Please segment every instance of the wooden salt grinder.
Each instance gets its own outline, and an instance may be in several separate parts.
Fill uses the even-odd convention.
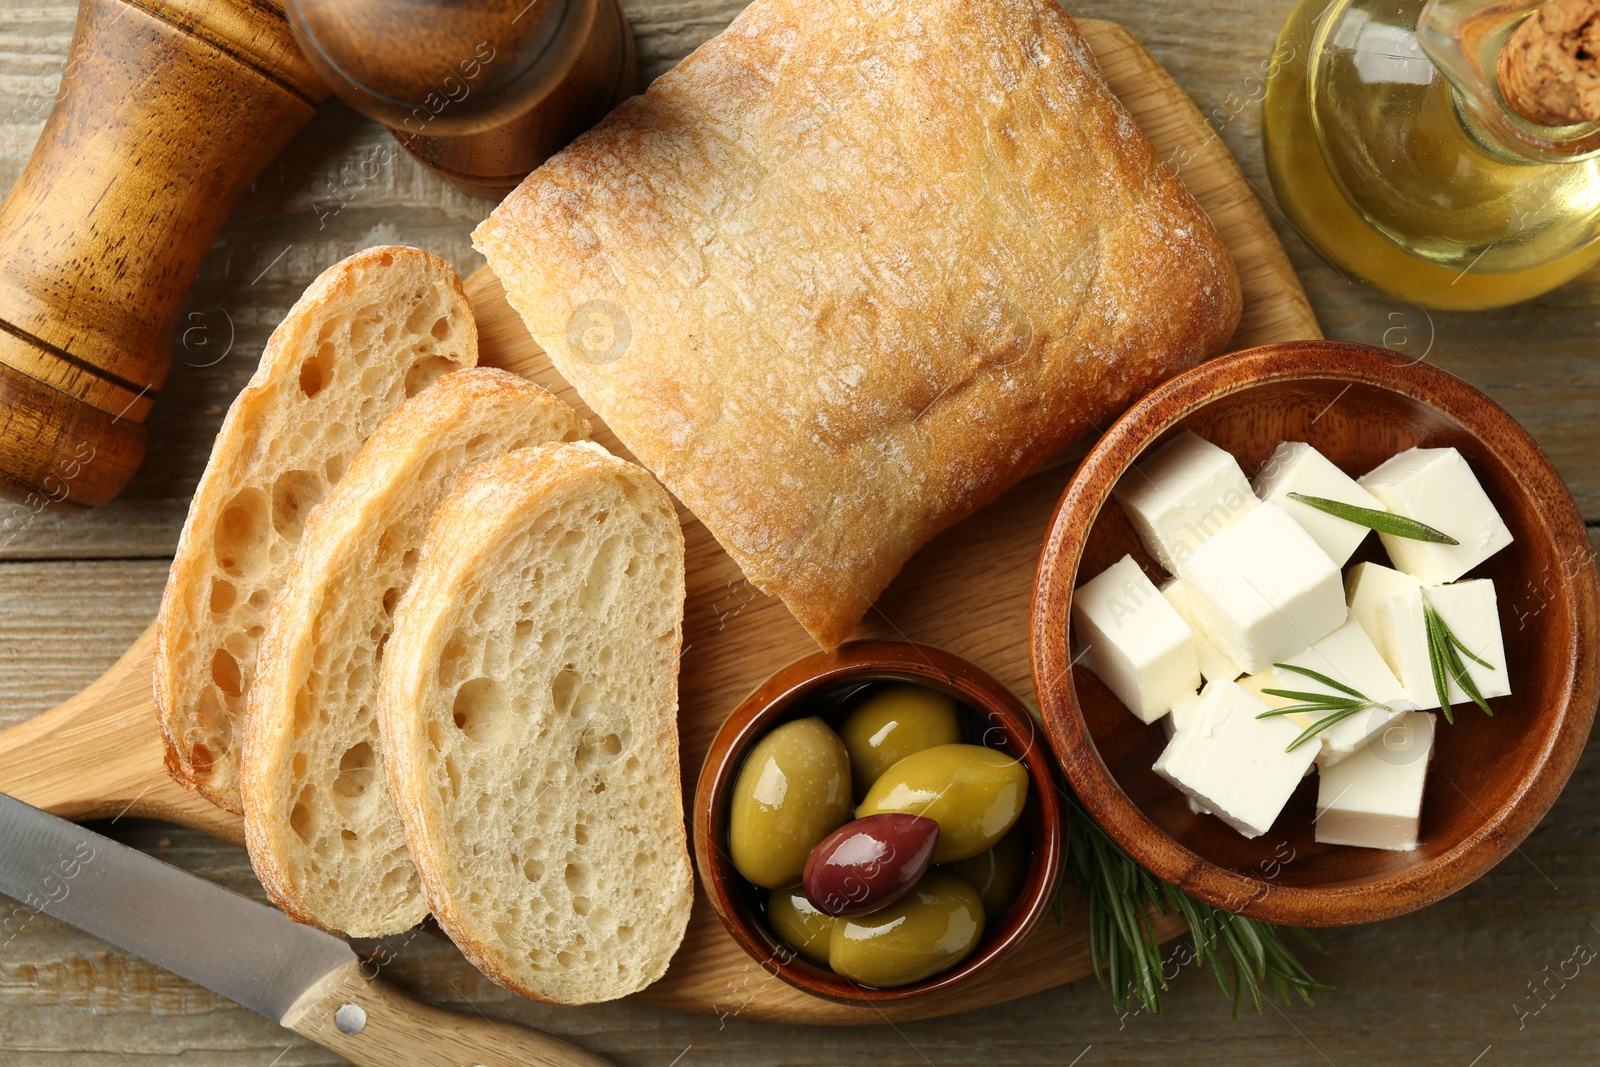
[[[287,0],[289,21],[308,61],[350,106],[387,126],[401,144],[424,165],[466,191],[500,195],[634,92],[638,74],[633,34],[617,0],[295,0]]]
[[[264,0],[83,0],[57,100],[29,161],[0,208],[0,492],[22,503],[0,511],[0,535],[11,535],[47,505],[84,509],[104,502],[121,490],[144,458],[146,415],[167,374],[178,317],[206,253],[238,198],[329,94],[296,49],[280,5]]]

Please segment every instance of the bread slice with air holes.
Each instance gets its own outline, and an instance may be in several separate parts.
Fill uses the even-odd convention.
[[[676,725],[678,664],[685,593],[682,534],[672,501],[648,472],[585,442],[514,451],[467,473],[432,519],[414,580],[402,601],[384,663],[380,714],[389,780],[433,915],[466,956],[492,979],[525,996],[569,1005],[613,999],[642,989],[663,974],[685,931],[693,895],[683,820]]]
[[[464,470],[508,450],[584,437],[588,426],[573,410],[538,387],[501,369],[479,368],[450,373],[396,410],[375,430],[342,479],[310,519],[266,624],[245,723],[241,779],[247,843],[253,866],[272,899],[292,918],[355,936],[382,936],[407,929],[425,917],[427,906],[386,784],[377,716],[379,677],[397,603],[412,578],[428,519]]]
[[[255,373],[229,409],[194,495],[165,588],[156,628],[154,692],[170,775],[230,811],[243,812],[238,779],[239,734],[255,670],[256,650],[271,600],[285,576],[308,514],[335,484],[368,436],[385,416],[447,371],[477,365],[477,327],[458,275],[442,259],[410,247],[384,246],[367,249],[331,266],[311,284],[270,337]]]

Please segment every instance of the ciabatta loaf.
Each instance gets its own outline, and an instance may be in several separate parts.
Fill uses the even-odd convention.
[[[1105,84],[1084,38],[1053,0],[753,0],[729,27],[528,177],[473,234],[535,340],[615,435],[698,516],[755,585],[778,596],[823,647],[836,647],[909,556],[930,537],[990,502],[1042,461],[1167,377],[1222,349],[1241,313],[1237,275],[1217,231]]]
[[[518,450],[468,472],[434,517],[385,657],[380,712],[389,778],[434,916],[463,952],[490,977],[527,997],[572,1004],[612,999],[637,991],[662,976],[684,933],[693,898],[681,803],[676,723],[678,663],[685,591],[682,535],[672,502],[647,472],[589,443]]]
[[[368,249],[327,268],[307,289],[269,339],[255,374],[229,409],[195,493],[175,554],[157,622],[154,690],[170,774],[230,811],[243,812],[238,779],[238,752],[245,708],[255,673],[256,651],[272,598],[283,581],[310,512],[329,491],[382,418],[445,372],[477,363],[477,330],[460,281],[451,267],[437,257],[413,248],[387,246]]]
[[[538,387],[501,369],[477,368],[448,374],[395,411],[374,431],[337,486],[311,516],[266,624],[246,718],[241,772],[246,834],[252,864],[273,901],[298,920],[355,936],[382,936],[409,928],[422,919],[427,908],[384,777],[384,755],[377,719],[379,677],[397,604],[410,583],[428,519],[464,469],[514,448],[585,437],[588,428],[574,411]]]

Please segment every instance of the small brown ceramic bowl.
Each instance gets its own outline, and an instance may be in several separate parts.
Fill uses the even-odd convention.
[[[773,675],[733,712],[714,738],[699,778],[694,807],[694,843],[699,874],[712,905],[734,940],[766,970],[799,989],[841,1002],[899,1002],[951,989],[975,979],[1019,945],[1051,905],[1066,841],[1050,753],[1033,716],[1007,688],[977,666],[937,648],[903,642],[865,641],[848,643],[834,653],[818,653],[796,661]],[[727,855],[727,833],[733,788],[746,756],[755,743],[783,722],[818,714],[836,726],[857,692],[874,682],[911,682],[945,692],[969,709],[968,741],[1008,753],[1022,761],[1030,774],[1030,796],[1020,820],[1031,843],[1029,870],[1016,900],[995,929],[987,930],[976,949],[955,967],[916,984],[892,988],[865,987],[803,960],[765,927],[761,891],[742,878]]]
[[[1050,740],[1075,791],[1107,832],[1151,871],[1202,900],[1260,919],[1298,925],[1344,925],[1379,920],[1420,908],[1466,886],[1504,858],[1545,816],[1572,772],[1590,732],[1600,691],[1600,588],[1587,533],[1569,492],[1543,452],[1509,414],[1481,392],[1442,370],[1364,345],[1307,341],[1264,346],[1216,359],[1171,380],[1130,408],[1085,457],[1054,513],[1037,572],[1031,636],[1034,678]],[[1306,441],[1357,477],[1406,448],[1454,446],[1463,453],[1516,540],[1470,574],[1494,579],[1513,695],[1491,701],[1492,719],[1469,704],[1456,705],[1454,726],[1439,719],[1416,850],[1404,852],[1318,844],[1313,839],[1315,777],[1302,784],[1267,834],[1249,841],[1214,818],[1191,813],[1183,796],[1150,769],[1166,743],[1160,727],[1143,725],[1085,668],[1068,666],[1071,590],[1129,552],[1155,580],[1163,576],[1109,494],[1140,453],[1184,427],[1231,452],[1252,474],[1282,440]],[[1351,562],[1383,558],[1378,539],[1370,535]]]

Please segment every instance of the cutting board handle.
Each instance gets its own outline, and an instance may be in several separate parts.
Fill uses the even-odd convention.
[[[106,673],[81,692],[44,713],[0,733],[0,792],[62,817],[79,821],[128,817],[154,818],[198,829],[221,839],[243,845],[243,820],[177,783],[164,771],[165,746],[159,730],[151,692],[155,624],[151,625]]]
[[[609,1062],[557,1039],[510,1022],[446,1010],[412,999],[382,981],[367,978],[359,961],[351,961],[306,992],[281,1021],[283,1025],[362,1067],[608,1067]]]
[[[0,521],[5,531],[46,507],[88,508],[110,499],[128,482],[145,454],[145,415],[165,379],[182,306],[210,246],[238,198],[329,94],[298,52],[280,7],[242,0],[83,0],[55,104],[29,160],[0,208],[0,409],[6,417],[0,440],[0,492],[24,503]]]

